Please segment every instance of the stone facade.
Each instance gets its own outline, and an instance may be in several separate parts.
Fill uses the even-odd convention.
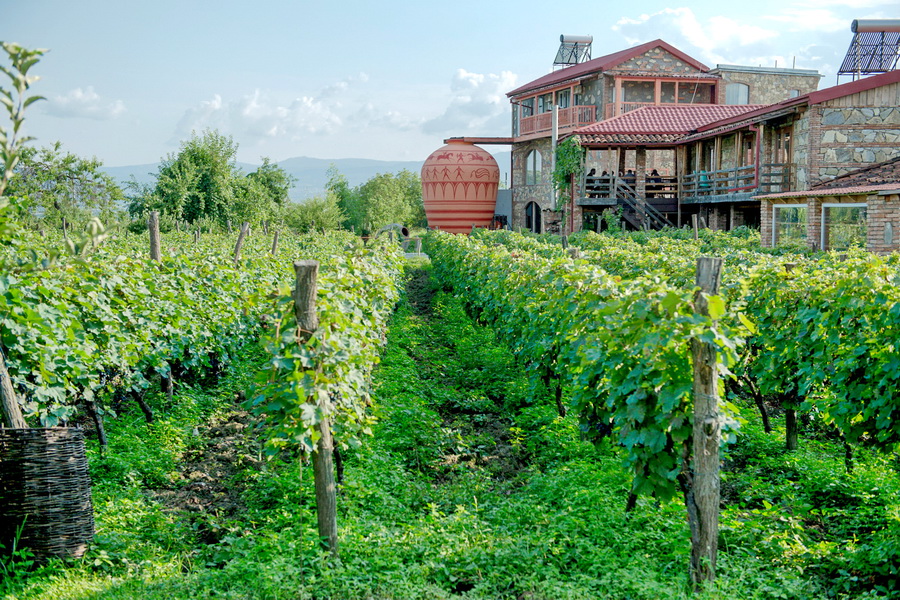
[[[776,103],[791,97],[791,90],[796,90],[796,95],[802,95],[816,90],[821,76],[816,71],[796,69],[762,68],[725,65],[720,65],[711,72],[717,74],[722,78],[719,86],[717,104],[726,104],[726,88],[728,84],[739,83],[747,85],[749,89],[748,104],[769,104]]]
[[[512,153],[512,220],[510,224],[514,228],[525,227],[525,208],[531,202],[535,202],[543,210],[553,209],[554,192],[552,182],[552,161],[551,142],[550,138],[540,138],[530,141],[514,145]],[[542,158],[538,184],[526,185],[526,158],[533,149],[540,152]],[[542,231],[546,225],[542,222]]]
[[[822,104],[811,109],[817,114],[816,125],[819,141],[818,152],[809,158],[810,184],[828,180],[868,165],[887,161],[900,155],[900,106],[874,107],[830,107]]]
[[[655,47],[640,55],[621,63],[609,72],[626,72],[631,75],[639,75],[658,76],[667,74],[680,75],[688,75],[701,73],[696,67],[690,65],[661,47]]]

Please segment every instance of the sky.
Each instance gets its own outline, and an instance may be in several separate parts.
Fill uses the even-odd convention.
[[[660,38],[709,66],[731,64],[815,69],[824,75],[819,88],[835,85],[837,70],[852,40],[852,19],[900,17],[897,0],[770,0],[738,1],[705,0],[679,4],[679,0],[630,2],[494,0],[417,1],[393,0],[214,0],[0,0],[0,40],[49,50],[32,72],[42,78],[31,89],[47,99],[28,108],[25,128],[39,146],[61,141],[64,150],[86,157],[96,157],[106,166],[153,164],[175,152],[193,133],[209,128],[231,136],[238,145],[238,161],[257,164],[264,155],[275,162],[296,156],[422,161],[449,136],[510,136],[510,109],[506,92],[550,72],[561,34],[593,35],[593,58]]]

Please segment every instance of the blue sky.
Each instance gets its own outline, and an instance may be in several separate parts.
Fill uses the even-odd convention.
[[[835,85],[835,73],[853,37],[849,27],[854,18],[900,18],[896,0],[733,1],[609,3],[574,0],[555,2],[460,0],[449,2],[345,0],[257,0],[253,2],[190,0],[0,0],[0,39],[51,50],[33,71],[42,78],[32,90],[48,99],[31,107],[25,127],[41,146],[60,140],[66,150],[85,156],[95,156],[108,166],[154,163],[175,150],[193,131],[210,127],[232,136],[239,145],[238,160],[257,164],[263,155],[277,161],[296,156],[421,161],[448,136],[509,136],[510,118],[506,92],[549,71],[562,34],[594,35],[594,58],[660,37],[706,64],[783,65],[818,70],[825,75],[819,87]]]

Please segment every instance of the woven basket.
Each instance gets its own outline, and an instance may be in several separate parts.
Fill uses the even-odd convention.
[[[24,523],[18,547],[28,547],[40,562],[53,557],[81,557],[94,533],[94,523],[91,499],[91,486],[85,453],[83,431],[73,428],[33,428],[29,429],[0,429],[0,515],[0,542],[9,550],[19,527]]]

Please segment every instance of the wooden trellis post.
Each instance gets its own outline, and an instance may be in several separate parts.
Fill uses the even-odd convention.
[[[7,428],[18,429],[23,429],[28,427],[21,412],[18,402],[17,396],[13,387],[6,365],[5,357],[0,349],[0,408],[2,408],[2,426]]]
[[[336,508],[336,487],[333,462],[334,446],[331,424],[331,404],[327,401],[328,406],[321,407],[322,418],[316,428],[321,436],[312,455],[314,472],[318,532],[323,544],[333,555],[338,556],[338,546]],[[317,329],[319,324],[316,307],[318,260],[295,261],[296,284],[294,294],[295,314],[298,326],[298,338],[304,343],[310,339]]]
[[[236,243],[234,251],[234,265],[237,266],[240,260],[240,256],[243,243],[245,238],[249,232],[249,228],[250,226],[249,222],[243,222]]]
[[[721,433],[721,419],[719,413],[719,359],[715,345],[692,338],[694,420],[693,425],[693,455],[690,484],[685,494],[692,539],[690,570],[692,581],[696,587],[703,581],[714,581],[717,552],[719,508],[720,499],[719,448]],[[719,294],[723,262],[720,258],[700,257],[697,262],[696,283],[699,288],[694,300],[695,313],[710,316],[706,296]]]
[[[148,226],[150,238],[150,254],[151,260],[157,261],[161,261],[160,231],[159,228],[159,211],[152,211],[149,217]]]

